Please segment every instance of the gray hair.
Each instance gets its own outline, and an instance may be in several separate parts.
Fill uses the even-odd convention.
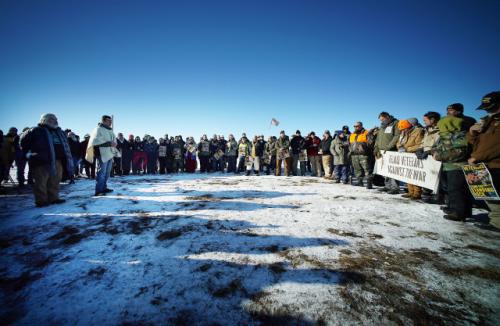
[[[50,119],[55,119],[57,122],[57,118],[54,114],[50,113],[46,113],[42,115],[40,119],[40,124],[45,125],[47,125],[51,127],[57,127],[57,123],[55,126],[50,125],[49,122]]]

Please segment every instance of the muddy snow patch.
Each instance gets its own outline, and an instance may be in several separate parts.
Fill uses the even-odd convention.
[[[479,228],[477,222],[455,223],[442,219],[439,207],[410,201],[394,196],[309,177],[278,178],[271,176],[251,177],[195,174],[188,175],[115,178],[109,183],[116,191],[107,197],[92,197],[94,183],[85,179],[62,187],[63,195],[69,200],[65,204],[36,209],[29,194],[1,196],[0,247],[2,251],[0,317],[3,322],[15,324],[89,324],[98,322],[104,324],[249,324],[286,323],[369,324],[495,324],[499,315],[500,261],[498,233]]]

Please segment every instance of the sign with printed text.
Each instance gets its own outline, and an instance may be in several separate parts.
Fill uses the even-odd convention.
[[[433,190],[435,192],[437,192],[439,185],[439,178],[441,167],[441,162],[434,160],[430,155],[427,159],[423,160],[418,159],[414,153],[404,153],[389,151],[384,152],[386,153],[382,153],[382,157],[376,160],[374,173],[380,175],[410,184]]]
[[[500,200],[500,198],[493,184],[491,174],[483,162],[479,164],[466,165],[462,168],[468,185],[471,193],[475,199],[480,200]]]

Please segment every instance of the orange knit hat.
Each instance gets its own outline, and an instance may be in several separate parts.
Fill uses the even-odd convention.
[[[412,124],[407,120],[400,120],[398,123],[398,129],[400,130],[404,130],[412,127]]]

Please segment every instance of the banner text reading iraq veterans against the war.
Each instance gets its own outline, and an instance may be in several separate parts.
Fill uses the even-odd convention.
[[[424,160],[419,160],[414,153],[404,153],[388,151],[382,153],[382,157],[376,160],[375,169],[375,173],[380,175],[425,188],[430,189],[437,192],[439,184],[439,175],[441,167],[441,162],[435,160],[430,156]]]

